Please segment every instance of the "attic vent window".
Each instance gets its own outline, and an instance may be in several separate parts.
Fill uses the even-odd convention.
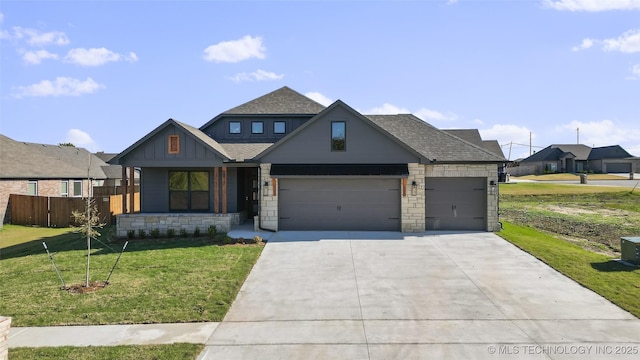
[[[171,154],[179,154],[180,152],[180,140],[178,135],[169,135],[168,140],[168,153]]]

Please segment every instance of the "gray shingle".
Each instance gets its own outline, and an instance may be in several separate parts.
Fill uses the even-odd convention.
[[[425,157],[431,161],[442,162],[467,163],[472,162],[501,162],[505,161],[504,156],[499,156],[488,151],[482,146],[477,146],[458,137],[436,128],[411,114],[401,114],[397,115],[364,115],[381,128]]]
[[[222,114],[244,114],[248,115],[267,114],[317,114],[326,108],[324,106],[301,94],[285,86],[279,89],[238,106],[231,109]]]
[[[94,179],[104,179],[107,177],[101,167],[108,165],[98,157],[83,148],[67,146],[51,145],[22,142],[16,141],[0,134],[0,178],[29,179],[81,179],[89,176]]]
[[[253,158],[272,145],[274,143],[225,143],[221,145],[226,151],[230,158],[237,161],[241,161],[248,160]]]

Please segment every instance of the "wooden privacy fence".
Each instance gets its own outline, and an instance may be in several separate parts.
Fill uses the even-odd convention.
[[[34,196],[11,194],[9,202],[10,212],[10,223],[20,225],[35,225],[45,227],[67,227],[76,225],[72,216],[72,211],[86,211],[86,198],[80,198],[58,197]],[[115,216],[122,213],[122,195],[105,196],[94,197],[94,202],[100,215],[101,222],[109,224],[115,223]],[[134,212],[139,212],[139,193],[134,193]],[[127,194],[127,205],[129,201],[130,194]]]

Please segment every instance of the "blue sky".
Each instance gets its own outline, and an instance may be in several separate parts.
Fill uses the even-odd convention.
[[[620,145],[640,157],[640,0],[414,1],[89,1],[3,1],[0,5],[0,133],[20,141],[52,144],[71,142],[94,151],[120,152],[170,117],[198,127],[220,113],[285,85],[325,104],[340,99],[365,114],[411,112],[439,128],[479,128],[484,139],[497,139],[512,159],[528,155],[530,133],[534,150],[555,143],[576,143],[579,129],[579,141],[590,146]]]

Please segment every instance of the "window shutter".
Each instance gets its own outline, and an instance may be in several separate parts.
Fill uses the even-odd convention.
[[[171,154],[179,154],[180,152],[180,147],[179,136],[177,135],[169,135],[168,140],[168,153]]]

